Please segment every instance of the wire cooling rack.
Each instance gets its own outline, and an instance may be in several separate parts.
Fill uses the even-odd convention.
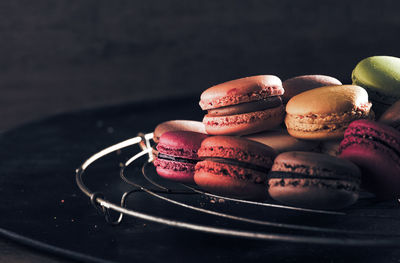
[[[76,182],[81,191],[89,197],[94,207],[105,216],[105,220],[112,225],[117,225],[121,223],[125,215],[168,226],[213,234],[242,238],[297,243],[348,246],[365,246],[400,247],[400,207],[397,202],[386,205],[378,211],[374,211],[372,203],[343,211],[331,211],[308,209],[277,204],[272,201],[258,202],[237,199],[220,196],[205,192],[191,185],[182,185],[177,189],[158,181],[158,177],[154,175],[152,148],[153,133],[147,133],[121,142],[97,152],[84,162],[76,171]],[[123,194],[119,205],[110,201],[100,192],[92,191],[84,184],[83,176],[88,167],[105,156],[134,145],[139,145],[141,150],[126,161],[120,164],[120,178],[133,188]],[[155,198],[157,202],[173,205],[176,209],[181,209],[183,214],[188,211],[202,215],[215,216],[215,220],[208,220],[200,223],[158,215],[158,211],[148,212],[139,211],[127,205],[128,196],[140,192]],[[290,212],[295,222],[285,222],[274,220],[266,220],[265,216],[261,218],[255,218],[245,213],[241,213],[237,206],[263,210],[265,215]],[[327,217],[331,220],[342,222],[352,221],[346,228],[341,227],[337,228],[317,224],[301,224],[295,221],[299,214],[306,214],[314,218]],[[213,202],[220,202],[228,205],[222,211],[202,206],[204,198]],[[141,171],[128,178],[126,170],[132,164],[141,165]],[[385,224],[398,227],[383,230],[368,226],[368,222],[372,222],[376,225],[385,226]],[[197,198],[195,202],[186,202],[184,198],[174,198],[183,195],[195,195]],[[119,213],[119,217],[114,220],[110,214],[112,210]],[[134,180],[140,176],[142,180]],[[226,223],[219,223],[224,219]],[[142,183],[144,178],[146,184]]]

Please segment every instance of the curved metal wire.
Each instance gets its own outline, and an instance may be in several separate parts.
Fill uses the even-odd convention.
[[[110,153],[135,144],[140,144],[142,151],[131,158],[121,167],[122,175],[125,168],[138,159],[147,154],[149,155],[148,163],[151,159],[151,148],[149,142],[153,135],[151,132],[122,142],[107,148],[95,154],[85,161],[76,171],[76,182],[81,191],[89,197],[96,208],[104,214],[109,216],[109,210],[113,210],[120,213],[119,218],[111,223],[117,223],[121,222],[123,215],[128,215],[153,222],[175,227],[192,230],[229,236],[265,240],[270,240],[297,243],[334,245],[355,246],[371,246],[400,247],[400,239],[391,234],[390,237],[375,237],[381,234],[323,228],[283,224],[246,218],[212,211],[188,205],[165,197],[140,185],[133,184],[137,189],[125,193],[122,197],[120,206],[106,200],[101,193],[91,191],[83,182],[83,176],[84,172],[92,163]],[[145,192],[157,198],[174,204],[192,209],[197,211],[227,218],[255,224],[268,225],[268,226],[320,232],[338,234],[347,234],[374,235],[374,237],[365,238],[329,236],[313,236],[289,234],[280,234],[264,232],[259,232],[226,228],[214,226],[204,225],[159,217],[126,208],[126,201],[128,196],[133,193],[142,191]],[[168,191],[160,190],[159,193],[168,193]],[[277,208],[289,209],[284,206]],[[315,212],[312,208],[309,212]],[[215,195],[209,195],[215,197],[220,197]],[[238,199],[232,199],[234,202]]]

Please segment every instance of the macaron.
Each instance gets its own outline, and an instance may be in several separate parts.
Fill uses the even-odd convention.
[[[373,56],[361,60],[356,66],[352,72],[352,80],[354,85],[358,85],[366,89],[373,104],[373,109],[377,114],[378,117],[382,113],[395,102],[400,99],[400,58],[391,56]]]
[[[214,135],[242,135],[249,134],[271,129],[282,123],[284,116],[284,107],[282,103],[281,96],[284,92],[281,81],[278,77],[271,75],[260,75],[233,80],[212,87],[204,91],[201,95],[199,104],[203,110],[207,110],[208,112],[203,119],[207,133]]]
[[[205,190],[215,194],[232,197],[251,200],[264,200],[267,196],[267,190],[266,185],[267,175],[273,163],[273,160],[276,155],[275,151],[271,148],[262,144],[242,138],[229,136],[214,136],[206,139],[202,142],[201,147],[198,152],[199,157],[204,160],[197,163],[195,169],[194,181],[200,187]]]
[[[326,140],[343,138],[344,131],[351,122],[358,119],[363,119],[372,118],[371,110],[371,104],[368,100],[368,95],[364,88],[353,85],[341,85],[339,86],[330,86],[322,87],[306,91],[291,98],[286,106],[286,110],[287,114],[285,119],[285,123],[288,131],[291,136],[301,139],[318,140]]]
[[[269,190],[269,194],[273,199],[286,204],[300,207],[320,209],[339,209],[351,205],[357,201],[359,194],[360,172],[356,165],[346,160],[320,153],[302,152],[284,152],[277,156],[268,177]]]
[[[400,131],[400,100],[396,102],[390,107],[380,116],[379,121],[380,122],[395,128],[396,129]]]
[[[161,135],[159,142],[157,146],[158,154],[154,161],[154,163],[157,172],[161,177],[172,180],[185,183],[194,183],[193,178],[195,165],[199,160],[197,152],[201,145],[201,143],[207,136],[205,134],[187,131],[170,131]]]
[[[337,79],[333,77],[324,75],[302,75],[285,80],[282,84],[285,91],[282,97],[283,103],[286,104],[290,99],[296,95],[308,90],[318,88],[323,86],[327,86],[342,85],[342,83]]]
[[[339,157],[351,161],[360,167],[362,172],[362,178],[364,187],[374,193],[381,198],[387,198],[400,197],[400,132],[391,127],[381,123],[365,120],[359,120],[350,124],[345,133],[344,138],[340,145],[339,152]]]
[[[282,128],[277,129],[244,136],[244,138],[264,144],[269,146],[275,150],[278,153],[290,151],[319,151],[319,141],[304,140],[298,139],[288,134],[287,130]]]

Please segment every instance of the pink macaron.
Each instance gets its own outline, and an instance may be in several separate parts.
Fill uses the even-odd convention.
[[[207,133],[214,135],[242,135],[249,134],[271,129],[277,126],[283,122],[284,114],[284,107],[282,103],[281,96],[284,92],[281,81],[278,77],[271,75],[261,75],[229,81],[212,87],[204,91],[201,96],[200,103],[201,108],[208,111],[203,120]]]
[[[158,154],[154,162],[157,172],[161,177],[172,180],[185,183],[194,183],[193,178],[195,166],[199,159],[197,152],[201,145],[201,143],[207,136],[205,134],[187,131],[171,131],[162,134],[157,146]]]
[[[343,141],[341,142],[339,150],[339,157],[352,161],[360,167],[362,171],[362,182],[365,188],[375,193],[382,198],[387,198],[400,197],[400,132],[393,128],[384,124],[367,120],[359,120],[351,123],[345,132]]]

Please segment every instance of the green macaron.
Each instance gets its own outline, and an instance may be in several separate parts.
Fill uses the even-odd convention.
[[[373,56],[364,59],[357,64],[352,73],[352,80],[354,85],[360,86],[366,89],[373,104],[373,110],[379,115],[396,101],[400,99],[400,58],[389,56]]]

